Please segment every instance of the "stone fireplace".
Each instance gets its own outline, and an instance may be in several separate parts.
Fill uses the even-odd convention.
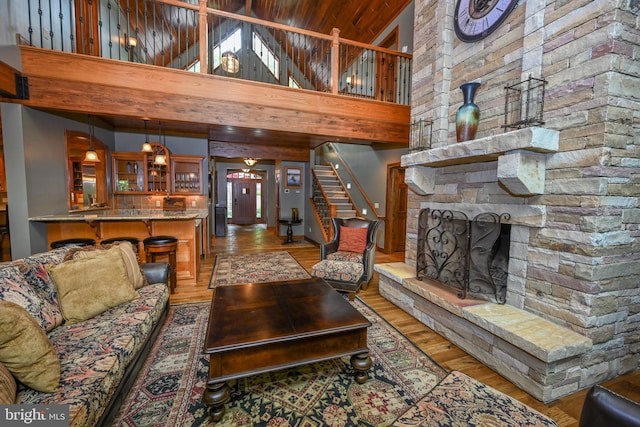
[[[638,1],[550,1],[528,0],[519,3],[507,20],[494,34],[471,44],[458,40],[453,30],[454,2],[415,0],[411,122],[423,120],[432,124],[427,149],[402,156],[406,182],[409,186],[405,262],[377,265],[382,295],[538,399],[547,402],[639,368],[640,358],[640,72],[638,61],[640,23]],[[506,213],[510,230],[505,305],[469,293],[463,300],[455,292],[428,278],[418,279],[418,218],[424,209],[461,212],[470,219],[484,212]],[[530,76],[546,80],[543,121],[538,126],[505,132],[505,88]],[[481,112],[476,140],[455,143],[455,115],[463,99],[457,87],[467,82],[481,82],[475,101]]]

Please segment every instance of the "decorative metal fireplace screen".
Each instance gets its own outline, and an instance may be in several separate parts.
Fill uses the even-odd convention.
[[[509,214],[481,213],[470,221],[464,213],[458,211],[422,209],[419,216],[417,251],[417,278],[421,280],[426,277],[437,281],[456,290],[458,297],[466,298],[467,292],[479,294],[493,294],[497,303],[504,304],[506,297],[510,236],[510,225],[503,223],[510,218]]]

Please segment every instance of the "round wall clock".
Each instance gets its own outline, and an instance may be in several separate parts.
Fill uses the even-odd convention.
[[[454,26],[457,37],[464,42],[474,42],[482,39],[490,34],[501,25],[517,4],[519,0],[457,0],[454,19]]]

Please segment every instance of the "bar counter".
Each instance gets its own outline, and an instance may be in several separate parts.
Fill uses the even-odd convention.
[[[72,238],[92,238],[99,242],[106,239],[117,237],[137,237],[140,241],[138,251],[141,261],[145,259],[143,240],[149,236],[160,235],[170,235],[178,238],[177,265],[177,278],[178,284],[196,284],[201,255],[208,254],[208,247],[207,212],[202,210],[184,211],[138,210],[120,210],[89,210],[64,214],[58,214],[30,217],[29,221],[46,223],[48,245],[57,240]]]

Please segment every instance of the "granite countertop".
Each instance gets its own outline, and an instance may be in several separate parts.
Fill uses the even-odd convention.
[[[89,221],[120,221],[143,220],[178,220],[205,219],[208,215],[206,210],[172,211],[150,210],[112,210],[94,211],[84,211],[80,213],[55,214],[30,217],[28,221],[39,222],[66,222]]]

